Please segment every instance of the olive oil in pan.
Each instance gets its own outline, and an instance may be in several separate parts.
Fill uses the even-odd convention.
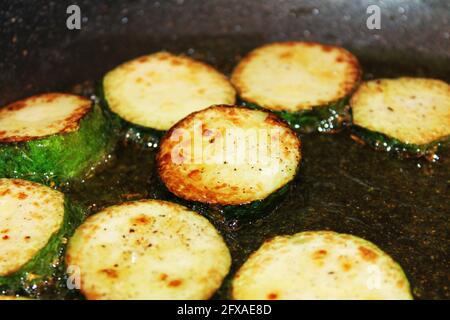
[[[377,152],[351,140],[349,131],[345,130],[339,133],[330,135],[312,134],[302,136],[303,156],[300,172],[288,194],[275,210],[262,219],[249,222],[222,219],[218,213],[213,213],[208,216],[224,236],[229,246],[233,259],[232,274],[263,241],[276,235],[289,234],[307,230],[329,230],[357,235],[373,242],[397,261],[405,270],[416,298],[429,299],[450,299],[449,271],[450,259],[450,218],[450,153],[448,149],[443,152],[439,161],[432,163],[422,160],[409,159],[401,160],[387,153]],[[68,191],[71,197],[89,208],[89,215],[107,206],[125,201],[147,198],[171,199],[171,195],[161,185],[154,169],[154,158],[157,146],[156,142],[143,146],[121,141],[101,171],[80,183],[69,186]],[[163,49],[184,53],[212,64],[222,71],[229,74],[232,68],[243,54],[262,43],[261,39],[236,39],[232,38],[206,39],[195,39],[191,38],[159,46],[155,45],[155,50]],[[399,56],[392,53],[386,61],[380,61],[369,54],[355,52],[361,60],[366,79],[387,76],[415,75],[437,77],[448,81],[441,70],[448,70],[448,64],[438,68],[440,61],[422,61],[421,67],[403,60],[399,68],[395,69]],[[96,81],[89,81],[76,87],[71,91],[89,96],[95,93]],[[214,297],[223,299],[229,297],[229,281],[227,279]]]

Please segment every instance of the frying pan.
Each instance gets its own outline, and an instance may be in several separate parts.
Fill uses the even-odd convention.
[[[450,2],[445,0],[323,1],[272,0],[244,1],[240,0],[114,1],[17,1],[2,1],[0,6],[0,105],[41,92],[61,90],[91,95],[104,73],[122,62],[140,55],[162,49],[187,54],[216,66],[225,73],[229,73],[240,57],[253,48],[264,43],[283,40],[305,40],[341,45],[357,55],[363,66],[365,79],[405,75],[434,77],[450,82]],[[332,135],[311,134],[302,136],[304,158],[301,171],[286,199],[268,217],[248,223],[212,219],[229,244],[233,259],[232,274],[261,243],[272,236],[310,230],[330,230],[357,235],[373,242],[399,262],[409,278],[416,299],[450,299],[450,152],[444,150],[439,161],[432,163],[421,160],[402,160],[357,144],[350,139],[348,130]],[[144,149],[120,142],[111,162],[97,175],[66,190],[72,197],[86,205],[91,214],[106,206],[130,199],[168,197],[158,189],[153,168],[154,149]],[[82,20],[80,31],[66,28],[67,7],[74,3],[81,8]],[[366,25],[368,6],[374,4],[381,8],[381,29],[369,30]],[[229,292],[228,279],[214,297],[227,299]],[[59,292],[51,292],[49,298],[65,298]]]

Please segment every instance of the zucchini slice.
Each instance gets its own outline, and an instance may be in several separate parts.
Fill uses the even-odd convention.
[[[259,107],[271,110],[287,121],[296,129],[302,132],[318,131],[323,132],[331,132],[340,128],[349,117],[347,105],[348,98],[359,82],[361,75],[361,70],[357,58],[345,49],[339,47],[307,42],[280,42],[263,46],[253,50],[241,60],[232,73],[231,80],[245,104],[251,107]]]
[[[229,217],[253,217],[271,209],[280,195],[287,191],[287,186],[295,177],[301,161],[300,141],[295,133],[288,125],[273,114],[265,111],[233,106],[219,105],[192,114],[175,125],[162,139],[157,157],[157,166],[160,178],[170,192],[185,200],[221,206],[225,215]]]
[[[144,56],[125,63],[106,74],[103,80],[103,94],[104,100],[111,111],[127,122],[128,127],[141,130],[150,129],[161,131],[166,131],[178,121],[191,113],[205,108],[215,104],[234,104],[236,94],[234,89],[226,77],[210,66],[185,56],[178,56],[165,52],[160,52]]]
[[[206,218],[177,204],[158,200],[142,200],[109,207],[90,217],[79,227],[70,241],[66,257],[66,264],[79,266],[81,273],[81,291],[87,299],[172,299],[209,299],[219,287],[230,269],[231,259],[228,249],[221,236]]]
[[[0,179],[0,294],[17,294],[36,295],[43,290],[57,281],[58,276],[62,275],[63,258],[62,251],[66,241],[83,217],[82,211],[68,202],[62,193],[43,185],[28,181],[17,179]]]
[[[373,244],[365,240],[355,236],[326,231],[301,232],[291,236],[279,236],[265,242],[257,251],[253,253],[236,274],[232,282],[232,298],[237,299],[271,300],[279,299],[412,299],[408,281],[401,267],[389,256]]]
[[[90,100],[79,96],[60,93],[49,93],[32,97],[19,101],[0,109],[0,177],[17,178],[25,179],[48,184],[61,184],[73,179],[84,177],[89,170],[111,151],[116,141],[113,132],[113,125],[103,113],[100,107],[92,104]]]
[[[361,85],[352,98],[351,103],[353,118],[353,130],[361,139],[377,149],[396,152],[406,156],[428,156],[433,157],[439,146],[448,141],[450,136],[450,85],[442,81],[432,79],[403,77],[395,79],[382,79],[369,81]]]

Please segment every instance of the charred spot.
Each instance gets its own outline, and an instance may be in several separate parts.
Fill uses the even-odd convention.
[[[312,254],[312,258],[315,260],[320,260],[324,258],[327,254],[327,251],[322,249],[316,251]]]
[[[100,293],[90,291],[85,293],[87,298],[90,300],[99,300],[104,299],[104,295]]]
[[[23,200],[27,198],[29,196],[23,192],[20,192],[18,195],[18,199]]]
[[[142,214],[143,215],[141,215],[137,217],[132,219],[132,223],[136,224],[137,225],[141,224],[142,225],[148,224],[152,222],[152,220],[151,218],[147,216]]]
[[[139,58],[138,58],[137,62],[142,63],[144,63],[148,61],[149,59],[149,57],[148,56],[144,56]]]
[[[363,259],[367,260],[368,261],[373,261],[377,259],[378,257],[377,253],[376,253],[372,250],[368,248],[361,246],[358,249]]]
[[[69,132],[77,130],[79,127],[79,123],[80,121],[86,114],[90,109],[91,103],[90,101],[86,99],[86,103],[77,108],[70,116],[65,119],[64,118],[65,126],[61,132]]]
[[[6,111],[14,111],[22,109],[27,106],[27,105],[26,101],[19,101],[12,104],[11,104],[3,109]]]
[[[172,280],[168,283],[169,287],[177,287],[181,285],[182,283],[182,281],[177,279],[173,280]]]
[[[160,273],[159,279],[162,281],[166,280],[168,276],[167,274],[163,273],[161,275]]]
[[[164,153],[166,154],[162,154],[159,158],[158,156],[158,159],[160,163],[167,163],[171,162],[171,154],[169,153]]]
[[[7,235],[3,235],[5,236],[2,236],[3,241],[4,240],[8,240],[10,237]]]
[[[11,192],[10,189],[6,189],[2,191],[0,191],[0,196],[3,196],[9,194]]]
[[[50,93],[48,94],[43,95],[45,96],[41,96],[43,97],[43,101],[47,103],[50,103],[61,97],[63,95],[56,93]]]
[[[24,186],[27,187],[27,190],[31,190],[32,188],[27,184],[30,184],[30,182],[27,182],[23,180],[17,179],[13,179],[15,180],[11,180],[11,183],[16,186],[20,187]],[[29,188],[31,189],[28,189]]]
[[[204,126],[203,125],[202,131],[202,135],[206,137],[208,137],[212,135],[213,133],[214,135],[214,131],[209,129]]]
[[[272,114],[269,114],[264,121],[266,123],[275,126],[280,126],[278,125],[282,124],[282,120],[281,122],[277,117]]]
[[[188,174],[188,177],[192,179],[196,179],[200,178],[201,172],[201,171],[197,169],[192,171]]]
[[[267,295],[267,299],[272,300],[274,300],[278,298],[278,294],[274,293],[270,293]]]
[[[170,64],[174,66],[177,66],[182,65],[182,61],[181,60],[177,58],[174,58],[170,60]]]
[[[219,190],[227,187],[229,185],[225,183],[223,183],[218,185],[214,188],[217,190]]]
[[[230,116],[230,120],[234,121],[235,122],[239,122],[240,118],[240,116],[235,108],[230,107],[230,108],[227,107],[226,109],[222,109],[226,112],[223,112],[229,116]],[[218,108],[221,108],[223,106],[218,106]]]
[[[108,277],[113,278],[118,278],[118,272],[116,270],[112,269],[102,269],[101,272],[106,274]]]

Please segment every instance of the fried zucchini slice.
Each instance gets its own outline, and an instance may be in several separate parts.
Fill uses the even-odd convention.
[[[356,236],[326,231],[301,232],[291,236],[279,236],[265,242],[257,251],[252,254],[235,275],[232,281],[232,298],[237,299],[261,299],[268,300],[281,299],[285,300],[292,299],[412,299],[408,281],[401,267],[389,256],[373,244]]]
[[[302,132],[318,131],[323,132],[330,132],[340,128],[345,120],[349,118],[347,104],[348,98],[359,82],[361,74],[359,63],[355,56],[343,48],[316,43],[306,42],[280,42],[266,45],[255,49],[245,56],[234,69],[231,79],[241,98],[247,106],[268,109],[276,113],[288,122],[296,129]]]
[[[226,77],[210,66],[185,56],[177,56],[163,51],[149,55],[143,56],[125,63],[108,72],[103,80],[103,93],[104,101],[112,112],[125,121],[127,127],[131,129],[130,134],[139,138],[146,133],[155,133],[155,131],[166,131],[177,122],[191,113],[205,108],[215,104],[234,104],[236,94],[234,89]]]
[[[288,190],[287,186],[295,177],[301,161],[300,141],[296,134],[287,124],[271,113],[242,107],[221,105],[212,107],[192,114],[175,125],[162,139],[157,157],[157,166],[160,178],[170,192],[185,200],[220,206],[224,214],[229,217],[252,217],[268,211],[276,205],[278,198]]]
[[[229,251],[221,236],[206,218],[177,204],[158,200],[142,200],[109,207],[90,217],[79,227],[70,241],[66,257],[66,264],[80,267],[81,274],[81,291],[87,299],[209,299],[219,287],[230,268],[231,260]]]
[[[19,178],[54,185],[59,185],[72,180],[82,178],[99,162],[111,151],[115,144],[114,128],[99,106],[95,105],[88,99],[75,95],[59,93],[49,93],[32,97],[19,101],[0,109],[0,177]]]
[[[352,98],[351,103],[353,118],[353,132],[370,145],[377,149],[396,152],[406,156],[433,156],[441,145],[449,141],[450,133],[450,85],[442,81],[433,79],[404,77],[395,79],[382,79],[369,81],[361,85]]]
[[[63,275],[63,256],[62,252],[68,236],[72,233],[76,226],[83,219],[83,213],[80,209],[69,202],[62,193],[43,185],[28,181],[17,179],[0,179],[0,293],[5,294],[16,294],[37,295],[48,286],[53,285],[59,276]]]

